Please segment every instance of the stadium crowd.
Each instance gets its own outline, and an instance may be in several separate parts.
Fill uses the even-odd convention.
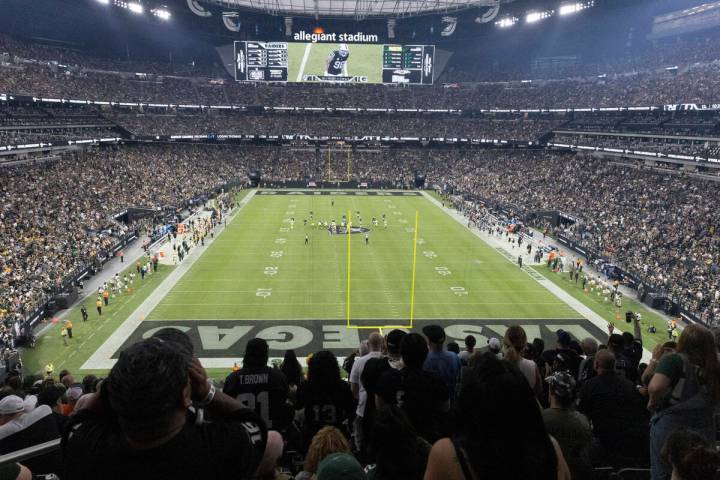
[[[697,324],[686,327],[678,340],[656,346],[648,363],[641,363],[643,338],[639,319],[634,320],[634,333],[619,334],[609,327],[607,339],[576,338],[558,329],[555,344],[545,345],[541,339],[529,339],[522,326],[510,326],[502,338],[491,337],[481,346],[473,334],[454,342],[439,325],[426,325],[421,334],[392,329],[384,337],[373,331],[342,363],[348,380],[344,380],[336,354],[324,349],[308,356],[306,373],[292,350],[286,351],[282,363],[269,363],[269,343],[258,337],[247,342],[243,359],[222,382],[211,381],[195,355],[192,339],[176,328],[165,328],[123,350],[106,380],[89,375],[81,380],[64,370],[56,377],[51,365],[39,376],[10,375],[0,390],[0,454],[60,438],[62,449],[4,467],[5,478],[29,478],[20,475],[57,473],[61,479],[108,478],[149,477],[161,479],[211,478],[326,480],[468,480],[484,478],[563,480],[599,478],[597,468],[650,468],[653,480],[710,480],[720,466],[713,415],[720,401],[719,332]]]
[[[516,118],[492,120],[480,118],[453,116],[396,116],[382,115],[378,116],[318,115],[299,114],[293,115],[274,114],[266,115],[114,115],[111,119],[136,135],[219,134],[347,136],[457,137],[533,141],[559,124],[558,120],[540,120]]]
[[[664,69],[637,68],[621,62],[610,74],[586,76],[586,72],[566,72],[562,78],[521,81],[510,76],[495,78],[493,82],[475,83],[448,82],[418,89],[391,87],[381,85],[329,86],[306,84],[268,85],[240,84],[227,78],[215,79],[199,76],[172,76],[137,74],[138,71],[163,71],[166,67],[160,64],[140,70],[122,61],[97,64],[98,59],[71,52],[74,68],[60,68],[43,46],[25,45],[7,38],[0,45],[0,51],[6,51],[5,61],[0,61],[0,92],[50,98],[82,99],[127,102],[220,105],[234,104],[243,105],[322,107],[482,109],[486,108],[571,108],[655,105],[686,103],[716,103],[718,56],[717,48],[705,48],[701,54],[686,55],[687,46],[678,45],[676,54],[672,46],[663,50],[663,55],[678,59],[682,67],[676,72],[669,72]],[[647,66],[659,60],[648,56]],[[693,63],[693,57],[702,59]]]
[[[218,156],[201,148],[185,147],[149,146],[118,149],[88,150],[66,155],[45,163],[0,168],[0,287],[0,319],[9,325],[31,313],[61,287],[74,274],[93,264],[96,258],[105,256],[134,226],[117,222],[112,217],[129,207],[143,207],[153,209],[184,206],[186,201],[217,188],[232,180],[239,181],[242,167],[229,150]]]
[[[417,172],[426,174],[429,185],[477,200],[511,208],[521,219],[538,210],[559,210],[578,219],[576,223],[557,230],[639,278],[646,287],[666,295],[711,322],[720,318],[720,265],[718,228],[720,218],[712,203],[720,194],[718,183],[686,175],[680,183],[668,173],[632,164],[623,164],[576,155],[534,151],[434,149],[365,149],[352,152],[351,181],[391,184],[403,188],[412,187]],[[74,272],[89,265],[93,257],[113,246],[129,227],[112,221],[112,214],[131,206],[154,208],[178,204],[232,180],[247,181],[247,172],[260,172],[263,184],[274,185],[287,181],[304,182],[347,179],[347,151],[331,154],[313,147],[282,148],[167,145],[142,146],[138,145],[74,154],[49,164],[0,169],[2,189],[0,217],[3,252],[0,281],[10,294],[3,298],[3,317],[28,314]],[[45,185],[40,191],[31,185]]]
[[[720,318],[720,266],[718,226],[720,222],[717,209],[710,206],[720,193],[718,182],[687,176],[680,181],[669,174],[634,164],[624,164],[582,156],[556,154],[484,152],[458,160],[450,170],[443,168],[441,158],[436,158],[435,169],[424,169],[431,182],[478,200],[511,208],[520,218],[538,210],[559,210],[580,220],[573,225],[557,229],[555,233],[563,233],[583,247],[599,253],[639,278],[647,286],[666,295],[712,322]]]

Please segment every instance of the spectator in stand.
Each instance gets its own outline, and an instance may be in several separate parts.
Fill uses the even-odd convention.
[[[284,374],[288,382],[291,395],[294,399],[297,390],[304,380],[303,370],[298,360],[294,350],[287,350],[284,355],[283,361],[280,367],[281,372]]]
[[[369,351],[367,354],[355,359],[349,376],[349,380],[354,398],[359,402],[356,411],[356,415],[353,432],[356,448],[361,451],[363,450],[364,433],[363,430],[363,421],[367,400],[367,392],[361,381],[361,377],[366,364],[371,358],[378,358],[382,356],[383,337],[378,332],[372,332],[368,339],[368,345]]]
[[[691,430],[682,428],[675,431],[668,437],[663,448],[662,455],[665,463],[672,466],[672,480],[706,480],[717,478],[717,472],[720,467],[720,455],[714,445],[703,436]]]
[[[362,467],[355,457],[346,453],[334,453],[323,459],[318,467],[317,480],[366,480],[366,475]]]
[[[607,345],[609,349],[616,357],[616,368],[619,372],[623,373],[628,380],[637,383],[639,378],[638,373],[638,366],[642,357],[642,335],[639,318],[635,315],[633,319],[635,335],[623,331],[622,335],[613,333],[614,329],[614,325],[608,324],[609,337]]]
[[[355,416],[353,396],[349,384],[341,379],[339,367],[337,359],[331,351],[320,351],[313,355],[308,365],[308,379],[298,387],[295,409],[304,411],[302,429],[304,451],[306,450],[315,434],[322,428],[326,426],[333,426],[339,429],[349,438],[349,431],[348,426]]]
[[[397,406],[385,406],[377,410],[373,424],[372,449],[375,453],[376,463],[368,468],[368,480],[422,480],[427,464],[427,460],[431,447],[429,443],[417,435],[404,412]]]
[[[444,429],[445,420],[449,406],[450,395],[447,386],[437,374],[424,370],[423,366],[428,355],[427,341],[419,334],[411,333],[404,336],[400,346],[402,358],[403,368],[390,370],[382,374],[378,380],[375,402],[378,408],[387,405],[396,405],[404,411],[418,435],[431,443],[438,439]]]
[[[466,348],[460,352],[459,357],[463,365],[466,366],[469,364],[469,361],[475,351],[476,339],[473,335],[469,335],[465,337],[464,343]]]
[[[590,451],[592,436],[592,430],[587,418],[573,408],[577,399],[576,379],[565,372],[556,372],[545,380],[549,386],[549,408],[543,410],[543,420],[547,431],[558,443],[568,463],[571,475],[573,480],[591,480],[593,476],[593,468],[590,458]]]
[[[563,370],[568,371],[572,376],[577,376],[581,359],[578,353],[571,347],[572,343],[572,339],[569,333],[561,329],[556,332],[557,336],[557,348],[553,350],[548,350],[543,353],[543,358],[546,364],[546,373],[548,375],[554,371]]]
[[[595,368],[597,376],[587,381],[580,389],[578,410],[587,416],[593,426],[594,444],[591,452],[593,463],[617,466],[648,465],[648,422],[649,418],[643,399],[635,385],[617,372],[615,365],[615,356],[609,350],[600,350],[595,356]]]
[[[506,331],[503,342],[503,358],[518,368],[524,375],[530,387],[538,397],[542,392],[542,382],[539,370],[535,362],[527,359],[522,356],[527,346],[527,337],[524,329],[520,326],[516,325],[512,325]]]
[[[371,463],[373,457],[370,447],[373,443],[373,434],[374,416],[376,409],[376,397],[379,379],[385,372],[402,368],[402,361],[400,348],[402,341],[406,334],[403,330],[395,329],[387,334],[384,339],[384,346],[383,351],[386,353],[379,357],[369,359],[365,365],[361,377],[361,383],[365,388],[368,401],[366,402],[362,426],[364,434],[365,446],[360,453],[360,459],[365,463]]]
[[[316,475],[320,462],[328,456],[334,453],[351,453],[350,445],[346,437],[341,431],[334,427],[329,426],[323,428],[316,433],[312,440],[304,461],[303,471],[296,476],[295,480],[304,480],[317,479]]]
[[[29,469],[23,465],[16,463],[7,463],[0,466],[0,478],[10,480],[32,480],[33,475]]]
[[[26,413],[26,406],[21,398],[16,395],[9,395],[0,400],[0,454],[6,454],[37,445],[61,437],[56,421],[53,417],[51,408],[46,405],[40,405]],[[61,454],[56,451],[23,461],[25,465],[36,475],[53,473],[61,474],[63,470]]]
[[[280,370],[267,366],[269,349],[267,342],[263,339],[253,338],[247,342],[245,355],[243,359],[243,367],[227,376],[223,389],[223,393],[235,398],[246,408],[255,410],[262,418],[268,427],[281,431],[291,423],[293,418],[293,408],[288,402],[289,390],[286,378]]]
[[[684,329],[679,339],[676,352],[667,354],[662,357],[648,386],[649,400],[647,408],[654,412],[651,422],[650,443],[651,464],[653,480],[667,480],[671,478],[672,466],[663,459],[661,453],[663,446],[670,435],[681,427],[689,428],[713,443],[716,436],[713,414],[720,400],[720,364],[713,334],[708,328],[699,324],[691,324]]]
[[[198,359],[189,356],[180,343],[151,338],[137,343],[124,350],[98,393],[91,394],[92,400],[73,417],[63,439],[63,451],[68,478],[92,478],[101,470],[104,478],[129,478],[152,467],[154,478],[172,478],[229,477],[250,478],[262,460],[267,437],[267,430],[262,420],[251,411],[243,408],[239,402],[216,390],[209,381]],[[187,410],[193,403],[215,420],[211,423],[200,423]]]
[[[577,379],[579,384],[582,385],[588,380],[598,375],[594,368],[594,358],[598,350],[598,345],[596,340],[590,336],[581,341],[581,346],[584,356],[579,366],[579,370]]]
[[[524,376],[516,367],[489,354],[483,354],[469,374],[473,377],[463,384],[458,400],[456,434],[451,438],[444,438],[435,443],[431,451],[424,480],[469,480],[483,478],[502,478],[508,480],[562,480],[570,478],[568,468],[559,445],[547,434],[535,397]]]
[[[445,331],[441,326],[435,325],[428,325],[423,328],[423,333],[427,339],[429,352],[423,366],[424,370],[437,374],[443,381],[447,387],[450,394],[451,403],[456,395],[456,390],[460,377],[462,366],[458,355],[443,349],[443,345],[446,339]]]

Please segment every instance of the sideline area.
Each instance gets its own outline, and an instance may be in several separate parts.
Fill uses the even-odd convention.
[[[533,268],[531,262],[532,258],[522,249],[523,261],[522,270],[544,287],[551,293],[592,323],[605,333],[608,329],[608,323],[612,322],[620,330],[633,332],[625,325],[632,325],[619,322],[615,323],[607,319],[588,306],[588,300],[582,301],[575,297],[563,287],[538,271],[543,268]],[[497,251],[511,262],[516,263],[518,251],[511,250],[509,243],[498,239],[477,228],[468,227],[468,219],[455,209],[448,207],[428,192],[422,191],[423,195],[432,203],[445,212]],[[651,349],[657,341],[650,342],[646,341],[644,345],[643,361],[650,359]],[[539,242],[534,238],[533,243],[533,251],[539,246]]]

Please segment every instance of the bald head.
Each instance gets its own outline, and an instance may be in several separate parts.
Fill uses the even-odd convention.
[[[374,332],[370,334],[368,340],[368,344],[370,351],[381,351],[383,344],[383,338],[378,332]]]
[[[594,365],[596,370],[599,374],[606,372],[614,371],[616,359],[614,354],[608,350],[600,350],[595,357]]]

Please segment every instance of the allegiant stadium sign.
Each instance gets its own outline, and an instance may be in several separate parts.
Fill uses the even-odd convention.
[[[364,34],[363,32],[349,33],[311,33],[304,31],[294,33],[293,38],[296,41],[316,43],[319,42],[339,42],[362,43],[377,43],[379,40],[378,35],[372,34]]]

